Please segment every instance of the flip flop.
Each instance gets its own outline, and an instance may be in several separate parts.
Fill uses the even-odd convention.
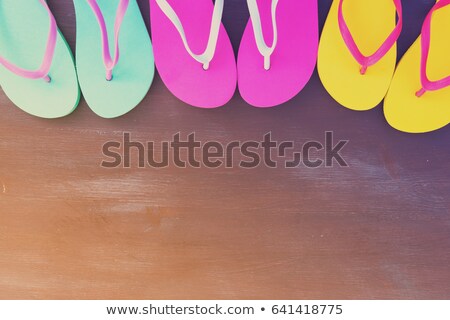
[[[10,100],[22,110],[34,116],[45,118],[58,118],[70,114],[78,104],[80,95],[73,58],[69,47],[64,38],[57,28],[56,22],[45,0],[1,0],[0,5],[0,82],[3,90]]]
[[[130,111],[138,105],[146,95],[152,83],[154,75],[154,63],[150,38],[136,0],[74,0],[77,23],[77,33],[76,62],[80,86],[85,99],[92,110],[98,115],[105,118],[113,118],[118,117]]]
[[[450,124],[450,42],[448,36],[450,29],[450,0],[440,0],[431,10],[424,22],[421,36],[411,47],[400,62],[385,101],[384,108],[385,117],[390,125],[398,130],[410,133],[421,133],[433,131]]]
[[[151,20],[151,28],[156,66],[163,81],[170,91],[178,98],[184,102],[196,107],[211,108],[223,106],[232,98],[236,89],[237,79],[236,63],[232,46],[226,31],[221,22],[224,0],[216,0],[214,5],[212,0],[150,0]],[[194,52],[204,52],[199,55]]]
[[[271,107],[279,105],[289,100],[298,94],[308,82],[312,75],[316,64],[319,34],[318,19],[318,7],[317,0],[285,0],[281,1],[275,0],[247,0],[250,15],[250,19],[244,32],[239,51],[238,60],[238,79],[239,91],[246,102],[256,107]],[[266,43],[271,43],[270,48]]]
[[[324,27],[319,45],[318,70],[321,81],[328,92],[338,103],[352,110],[364,111],[376,107],[383,99],[387,92],[395,70],[397,56],[396,43],[402,29],[402,5],[400,0],[334,0]],[[396,25],[396,11],[398,15],[398,21]]]

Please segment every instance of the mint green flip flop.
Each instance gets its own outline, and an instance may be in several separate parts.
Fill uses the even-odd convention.
[[[1,0],[0,5],[0,83],[3,90],[10,100],[25,112],[38,117],[47,118],[58,118],[70,114],[78,105],[80,94],[74,62],[69,46],[58,29],[54,18],[45,0]]]
[[[87,103],[96,114],[105,118],[115,118],[127,113],[139,104],[148,92],[154,77],[154,64],[152,44],[136,0],[74,0],[77,22],[76,62],[80,86]]]

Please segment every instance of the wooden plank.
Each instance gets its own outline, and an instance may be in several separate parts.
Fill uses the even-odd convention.
[[[324,92],[316,73],[307,88],[288,104],[264,111],[247,106],[238,95],[226,107],[215,110],[202,110],[188,107],[173,97],[158,77],[143,103],[128,115],[114,120],[106,120],[95,116],[84,102],[67,118],[53,121],[34,118],[23,113],[1,93],[0,142],[0,298],[5,299],[263,299],[295,299],[450,298],[450,266],[449,127],[431,134],[416,136],[398,133],[386,124],[381,108],[357,114],[339,106]],[[262,166],[255,169],[180,169],[173,165],[164,169],[138,168],[106,169],[101,167],[103,143],[122,139],[123,132],[130,132],[135,140],[161,142],[180,132],[185,136],[193,131],[202,142],[215,140],[225,144],[230,141],[260,140],[269,131],[277,141],[295,141],[298,146],[311,139],[323,142],[325,131],[333,131],[336,139],[349,139],[343,153],[350,167],[273,169]],[[245,1],[227,1],[224,20],[236,49],[247,19]],[[75,47],[75,18],[71,0],[51,0],[50,5],[71,46]],[[417,14],[426,14],[425,5],[409,4],[406,26],[418,23]],[[419,30],[418,26],[406,28],[404,38],[414,40]],[[322,24],[331,1],[321,1]],[[147,19],[148,4],[143,0],[139,2]]]

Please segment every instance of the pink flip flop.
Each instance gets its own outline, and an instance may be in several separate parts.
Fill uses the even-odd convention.
[[[289,100],[299,93],[308,82],[315,68],[317,55],[319,34],[318,28],[318,7],[317,0],[247,0],[250,13],[250,20],[244,33],[239,50],[238,61],[238,82],[240,92],[244,100],[256,107],[272,107],[283,103]],[[272,44],[269,48],[268,43]]]
[[[236,89],[237,79],[236,63],[232,46],[226,31],[221,22],[224,0],[216,0],[214,5],[212,0],[150,0],[151,22],[151,30],[154,49],[155,63],[163,82],[174,95],[186,103],[197,107],[212,108],[224,105],[231,99]]]

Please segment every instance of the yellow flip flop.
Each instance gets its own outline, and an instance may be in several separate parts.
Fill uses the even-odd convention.
[[[385,101],[384,108],[385,117],[391,126],[401,131],[411,133],[421,133],[433,131],[441,128],[450,123],[450,42],[448,36],[450,29],[450,0],[439,0],[431,10],[426,19],[422,28],[422,34],[407,52],[400,62]]]
[[[334,99],[342,105],[353,110],[363,111],[371,109],[379,104],[386,95],[395,70],[397,56],[396,43],[402,28],[402,6],[400,0],[334,0],[322,33],[319,47],[318,62],[318,70],[320,78],[325,88]],[[398,21],[396,24],[396,11],[398,15]]]

